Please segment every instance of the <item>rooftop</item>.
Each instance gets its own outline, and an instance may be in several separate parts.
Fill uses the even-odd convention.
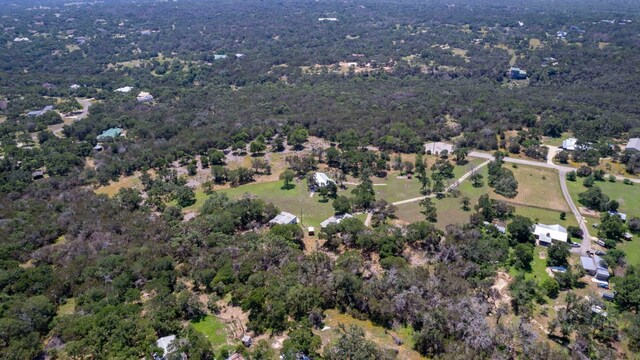
[[[274,224],[279,224],[283,225],[295,223],[297,222],[297,217],[294,215],[290,213],[286,212],[282,212],[269,222],[269,223]]]

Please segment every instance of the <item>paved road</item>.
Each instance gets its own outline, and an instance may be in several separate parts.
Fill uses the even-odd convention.
[[[567,187],[566,180],[566,174],[576,169],[566,166],[558,165],[553,163],[528,160],[505,157],[503,160],[507,162],[525,165],[543,167],[558,170],[561,187],[563,195],[583,233],[583,238],[580,248],[572,248],[572,252],[579,252],[586,255],[586,251],[591,249],[591,238],[589,234],[589,230],[579,210],[573,201]],[[478,157],[488,159],[493,159],[493,155],[475,151],[469,154],[469,156]]]
[[[473,172],[487,165],[490,161],[489,159],[483,163],[475,167],[471,170],[462,176],[453,183],[445,188],[445,192],[448,191],[457,186],[462,182],[469,178]],[[395,206],[408,203],[419,201],[426,198],[435,197],[436,194],[429,194],[431,195],[422,196],[395,202],[391,204]]]

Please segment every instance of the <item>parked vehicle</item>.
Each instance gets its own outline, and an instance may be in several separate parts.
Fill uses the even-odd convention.
[[[579,243],[571,242],[570,245],[570,247],[577,248],[578,248],[582,245]]]
[[[597,251],[596,250],[595,255],[601,256],[604,256],[606,253],[603,251]]]
[[[609,287],[608,283],[598,283],[598,287],[601,288],[605,289],[609,289]]]
[[[603,300],[604,299],[609,301],[613,301],[615,297],[615,294],[613,293],[602,293]]]
[[[554,272],[563,273],[567,272],[567,269],[565,267],[557,266],[553,266],[555,267],[550,267],[551,271]]]
[[[605,246],[605,242],[602,240],[599,239],[594,241],[599,245],[603,247]]]

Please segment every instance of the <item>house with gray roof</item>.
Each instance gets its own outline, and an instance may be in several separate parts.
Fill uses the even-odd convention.
[[[625,149],[630,150],[640,151],[640,138],[631,138],[628,142]]]
[[[269,222],[270,225],[282,225],[297,224],[298,220],[297,216],[287,212],[281,212],[281,213],[271,220]]]

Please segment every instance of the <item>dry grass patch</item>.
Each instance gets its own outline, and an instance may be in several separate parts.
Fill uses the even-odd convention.
[[[543,48],[544,46],[541,41],[542,40],[535,38],[533,38],[529,40],[529,47],[531,50],[535,50]]]
[[[105,194],[111,197],[117,194],[120,189],[125,188],[134,188],[141,189],[142,185],[139,179],[140,173],[135,174],[130,176],[125,176],[121,177],[118,181],[110,183],[110,184],[105,186],[101,186],[95,189],[95,193],[100,194]]]
[[[559,175],[554,171],[549,169],[532,167],[520,166],[514,168],[508,164],[504,165],[513,172],[515,177],[518,182],[518,193],[516,197],[511,199],[506,198],[491,191],[490,196],[494,198],[518,205],[537,207],[561,211],[568,211],[569,207],[565,200],[560,187]]]

